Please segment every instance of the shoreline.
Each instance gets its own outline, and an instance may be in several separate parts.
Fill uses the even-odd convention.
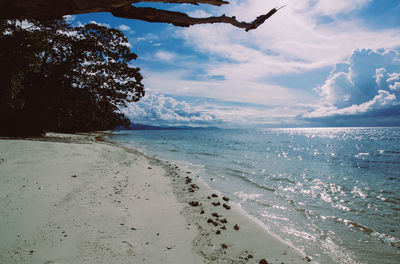
[[[74,135],[50,133],[44,140],[0,140],[1,147],[6,153],[0,165],[0,176],[2,197],[1,202],[0,224],[8,233],[0,239],[0,260],[10,263],[111,263],[220,263],[309,263],[310,259],[300,252],[269,232],[259,223],[246,214],[233,203],[222,197],[191,173],[171,162],[147,156],[137,150],[108,142],[103,136],[108,134]],[[30,224],[23,223],[28,215]],[[23,177],[24,172],[30,174],[30,178]],[[27,195],[31,200],[26,204]],[[37,211],[41,211],[43,215],[37,215]],[[68,249],[69,253],[61,253]],[[44,175],[38,176],[38,171]]]

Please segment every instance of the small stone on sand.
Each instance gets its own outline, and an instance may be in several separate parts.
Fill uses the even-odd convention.
[[[224,203],[223,206],[226,210],[230,210],[232,208],[230,206]]]
[[[189,205],[194,206],[198,206],[199,204],[200,203],[196,201],[193,201],[189,202]]]

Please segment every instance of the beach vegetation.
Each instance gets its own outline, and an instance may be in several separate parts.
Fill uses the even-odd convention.
[[[64,132],[83,132],[112,129],[122,125],[129,125],[129,120],[118,110],[129,103],[138,101],[145,93],[139,68],[132,66],[131,62],[138,57],[131,50],[127,39],[121,31],[92,23],[76,27],[72,27],[63,19],[47,21],[25,20],[8,20],[0,22],[0,62],[2,66],[0,82],[0,134],[7,135],[40,135],[47,131]]]

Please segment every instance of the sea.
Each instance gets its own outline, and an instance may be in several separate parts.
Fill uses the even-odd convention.
[[[312,257],[313,263],[330,264],[377,263],[400,264],[400,128],[270,128],[264,129],[154,130],[116,131],[110,141],[138,149],[147,154],[175,162],[196,174],[207,184],[233,200],[252,217],[263,224],[267,230]]]

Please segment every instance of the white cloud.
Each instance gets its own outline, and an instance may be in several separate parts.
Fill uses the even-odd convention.
[[[302,122],[294,119],[293,109],[284,106],[268,107],[258,105],[246,104],[196,97],[189,97],[191,100],[177,100],[172,96],[168,96],[152,91],[147,90],[146,95],[143,99],[136,103],[132,103],[126,108],[122,110],[131,120],[134,123],[156,125],[200,125],[228,127],[255,126],[260,126],[269,125],[273,126],[280,125],[284,122],[292,124]],[[305,108],[301,106],[295,110],[297,114],[303,112]]]
[[[326,16],[349,12],[365,5],[370,0],[345,0],[335,1],[317,0],[313,1],[305,0],[299,0],[289,4],[268,20],[256,30],[248,32],[228,25],[199,25],[186,29],[178,30],[178,35],[186,40],[186,44],[204,53],[209,53],[233,61],[220,63],[208,70],[222,72],[231,72],[233,68],[244,73],[251,73],[251,78],[283,73],[298,72],[333,65],[350,54],[356,48],[392,48],[400,45],[400,34],[398,30],[391,30],[371,31],[364,27],[360,20],[343,21],[333,18],[333,23],[323,24],[319,23],[319,19],[322,15]],[[274,1],[266,3],[261,0],[249,0],[232,3],[226,7],[226,13],[239,16],[239,20],[251,21],[263,11],[267,12],[270,8],[286,4],[285,1]]]
[[[188,70],[172,70],[165,72],[156,72],[148,69],[144,69],[145,75],[143,82],[146,88],[160,93],[164,93],[174,95],[179,95],[214,98],[226,101],[231,101],[270,105],[295,105],[301,102],[309,101],[311,97],[309,93],[302,91],[298,91],[277,85],[267,84],[242,78],[242,73],[238,72],[230,73],[232,78],[220,80],[210,78],[208,80],[206,75],[204,80],[194,80],[187,78],[192,76],[192,66],[188,66]]]
[[[198,18],[209,17],[213,15],[201,9],[197,9],[197,10],[188,13],[189,16]]]
[[[329,107],[324,107],[316,110],[310,113],[303,115],[303,117],[310,118],[333,117],[342,116],[346,116],[361,115],[375,111],[379,111],[385,109],[395,106],[399,106],[400,104],[396,95],[384,90],[378,90],[377,95],[371,100],[361,104],[357,105],[352,105],[348,107],[343,108]]]
[[[350,55],[353,50],[359,48],[391,48],[400,45],[400,35],[398,30],[391,30],[371,31],[365,28],[359,20],[345,21],[334,19],[332,23],[326,24],[319,23],[320,15],[333,15],[337,13],[343,13],[360,7],[370,1],[360,0],[352,0],[330,1],[322,0],[316,1],[300,0],[289,4],[268,20],[256,30],[247,33],[242,30],[226,25],[198,26],[182,30],[182,35],[190,45],[194,45],[201,50],[241,62],[245,60],[252,63],[264,65],[265,74],[269,74],[268,67],[274,66],[275,70],[270,73],[304,70],[332,65],[338,61]],[[237,14],[242,19],[250,21],[260,14],[261,10],[266,10],[286,3],[282,1],[275,1],[269,4],[259,0],[249,0],[229,5],[227,11],[232,15]]]
[[[294,110],[292,107],[288,107],[284,105],[280,105],[268,108],[260,108],[256,106],[248,105],[250,106],[242,106],[239,104],[227,107],[218,105],[208,105],[207,110],[211,112],[216,116],[218,120],[222,120],[221,124],[223,124],[227,127],[238,127],[261,126],[280,126],[284,124],[297,125],[302,124],[301,120],[295,120],[296,113],[299,114],[304,111],[304,107],[298,107]]]
[[[127,117],[134,123],[157,125],[190,125],[188,124],[200,125],[215,124],[219,122],[214,115],[211,114],[204,111],[199,111],[190,106],[189,104],[184,101],[178,101],[171,97],[152,92],[147,92],[147,95],[138,102],[130,104],[126,108],[122,110]]]
[[[147,41],[151,43],[155,41],[153,40],[158,40],[160,37],[157,35],[152,33],[149,33],[145,34],[136,38],[136,39],[138,42],[143,41]]]
[[[95,21],[91,21],[88,23],[93,24],[97,24],[95,25],[103,26],[108,28],[112,27],[108,24],[106,23],[100,23]]]
[[[122,31],[128,32],[130,34],[136,33],[132,30],[132,28],[126,25],[122,24],[118,26],[118,29]]]
[[[123,24],[117,27],[120,28],[118,29],[125,31],[129,31],[132,29],[128,26]]]
[[[315,12],[324,15],[335,15],[339,13],[347,13],[360,8],[368,3],[372,1],[373,0],[336,0],[334,1],[317,1],[315,5],[314,7],[313,5],[313,12]]]
[[[132,45],[128,42],[125,42],[121,43],[122,45],[128,47],[128,48],[132,48]]]
[[[316,118],[346,116],[350,116],[377,115],[384,110],[385,116],[397,115],[400,108],[400,55],[398,51],[389,49],[380,49],[378,50],[356,50],[350,58],[337,65],[323,85],[316,90],[322,95],[321,105],[312,111],[305,114],[301,117],[308,118]]]
[[[176,58],[176,54],[172,53],[173,52],[161,51],[157,51],[154,55],[154,56],[156,60],[160,60],[164,61],[171,62]]]

